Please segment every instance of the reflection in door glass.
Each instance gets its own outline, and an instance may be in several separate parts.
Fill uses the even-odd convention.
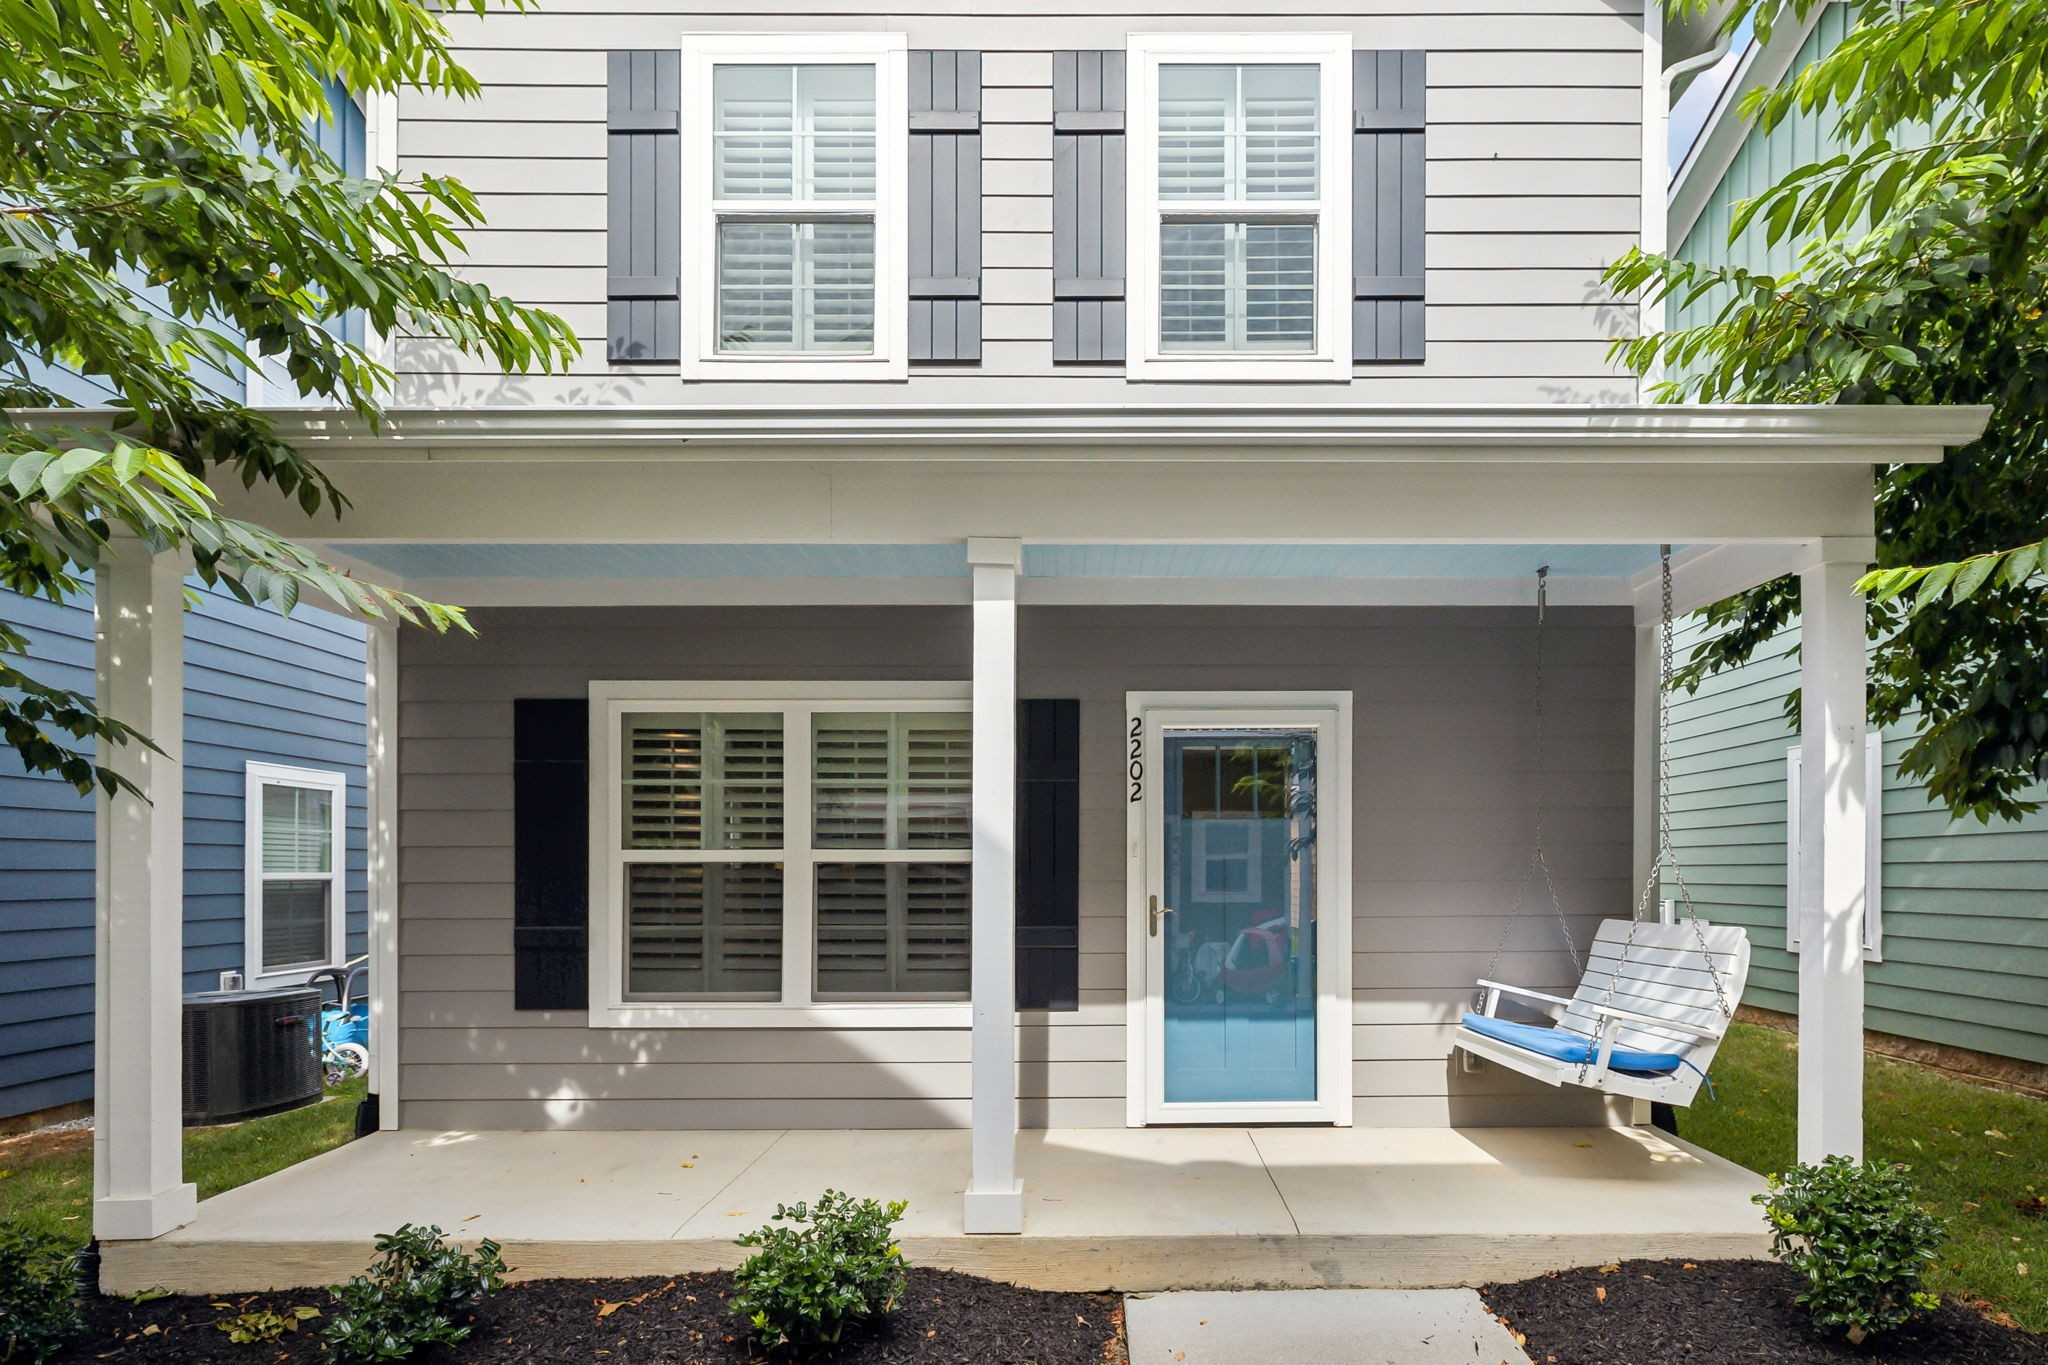
[[[1316,1100],[1315,733],[1312,729],[1170,730],[1165,733],[1164,853],[1165,961],[1164,1099],[1169,1103],[1247,1103]]]

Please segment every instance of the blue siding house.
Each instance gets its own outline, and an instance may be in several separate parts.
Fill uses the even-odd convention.
[[[253,986],[302,980],[312,968],[362,956],[366,937],[365,631],[356,621],[306,607],[286,620],[270,609],[245,606],[222,591],[201,589],[185,624],[185,989],[217,990],[225,972],[240,973]],[[92,801],[55,777],[27,775],[11,750],[0,752],[0,1121],[90,1101],[93,1085],[94,822]],[[89,600],[60,605],[9,595],[0,610],[26,627],[32,641],[30,669],[48,683],[91,691],[94,678],[93,616]],[[260,851],[252,882],[250,850]]]
[[[214,990],[231,971],[254,987],[302,980],[311,969],[362,956],[366,940],[365,633],[360,623],[309,607],[285,619],[269,608],[252,608],[192,581],[199,600],[185,622],[185,989]],[[56,778],[27,776],[12,751],[0,747],[0,1122],[89,1102],[93,1093],[94,803]],[[90,597],[63,606],[0,592],[0,615],[31,637],[30,671],[45,682],[90,692],[94,681],[94,621]],[[323,144],[350,175],[367,170],[365,118],[358,103],[338,84],[328,90],[333,117],[317,130]],[[206,370],[200,377],[214,390],[246,402],[304,402],[274,363],[238,375]],[[45,368],[33,376],[73,402],[99,406],[114,396],[98,377]],[[332,324],[337,336],[362,346],[365,321],[353,312]]]

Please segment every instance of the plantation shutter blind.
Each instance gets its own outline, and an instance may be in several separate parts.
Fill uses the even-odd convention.
[[[520,699],[514,701],[514,1010],[583,1009],[587,1007],[588,812],[588,702],[582,699]]]
[[[971,867],[965,860],[927,861],[875,856],[909,849],[963,853],[971,848],[972,717],[955,711],[820,715],[816,718],[813,757],[814,847],[847,851],[843,862],[822,854],[816,870],[817,986],[821,998],[869,995],[955,997],[966,995],[970,975]]]
[[[981,53],[974,51],[912,51],[909,55],[909,359],[914,362],[974,362],[981,358]]]
[[[1357,363],[1416,362],[1424,360],[1426,54],[1420,50],[1354,52],[1353,273],[1353,351]]]
[[[681,58],[680,50],[635,50],[608,53],[607,200],[607,301],[608,359],[614,363],[679,363],[681,354],[680,254],[681,250],[680,130]]]
[[[1054,53],[1053,356],[1056,363],[1118,363],[1124,360],[1125,294],[1126,59],[1123,51],[1063,51]]]
[[[1068,1010],[1078,1009],[1079,700],[1073,699],[1025,699],[1018,702],[1018,796],[1016,909],[1016,987],[1018,1008]]]

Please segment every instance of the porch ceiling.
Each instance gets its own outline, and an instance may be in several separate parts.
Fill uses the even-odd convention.
[[[1659,551],[1655,545],[1370,545],[1358,544],[1031,544],[1024,546],[1023,573],[1026,578],[1300,579],[1525,579],[1547,565],[1554,579],[1632,579],[1655,568]],[[339,542],[332,549],[404,579],[544,578],[839,579],[965,579],[969,573],[964,544],[585,544],[365,543]]]

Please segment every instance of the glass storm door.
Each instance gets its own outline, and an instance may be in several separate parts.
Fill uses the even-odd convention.
[[[1152,1068],[1147,1117],[1154,1121],[1228,1121],[1233,1117],[1307,1120],[1329,1116],[1319,1083],[1330,1073],[1319,1062],[1324,1046],[1346,1040],[1321,1037],[1319,999],[1330,995],[1333,977],[1322,957],[1321,913],[1327,908],[1323,852],[1318,843],[1319,795],[1330,723],[1295,723],[1244,712],[1246,723],[1180,723],[1155,711],[1151,746],[1157,760],[1148,816],[1148,891],[1145,902]]]

